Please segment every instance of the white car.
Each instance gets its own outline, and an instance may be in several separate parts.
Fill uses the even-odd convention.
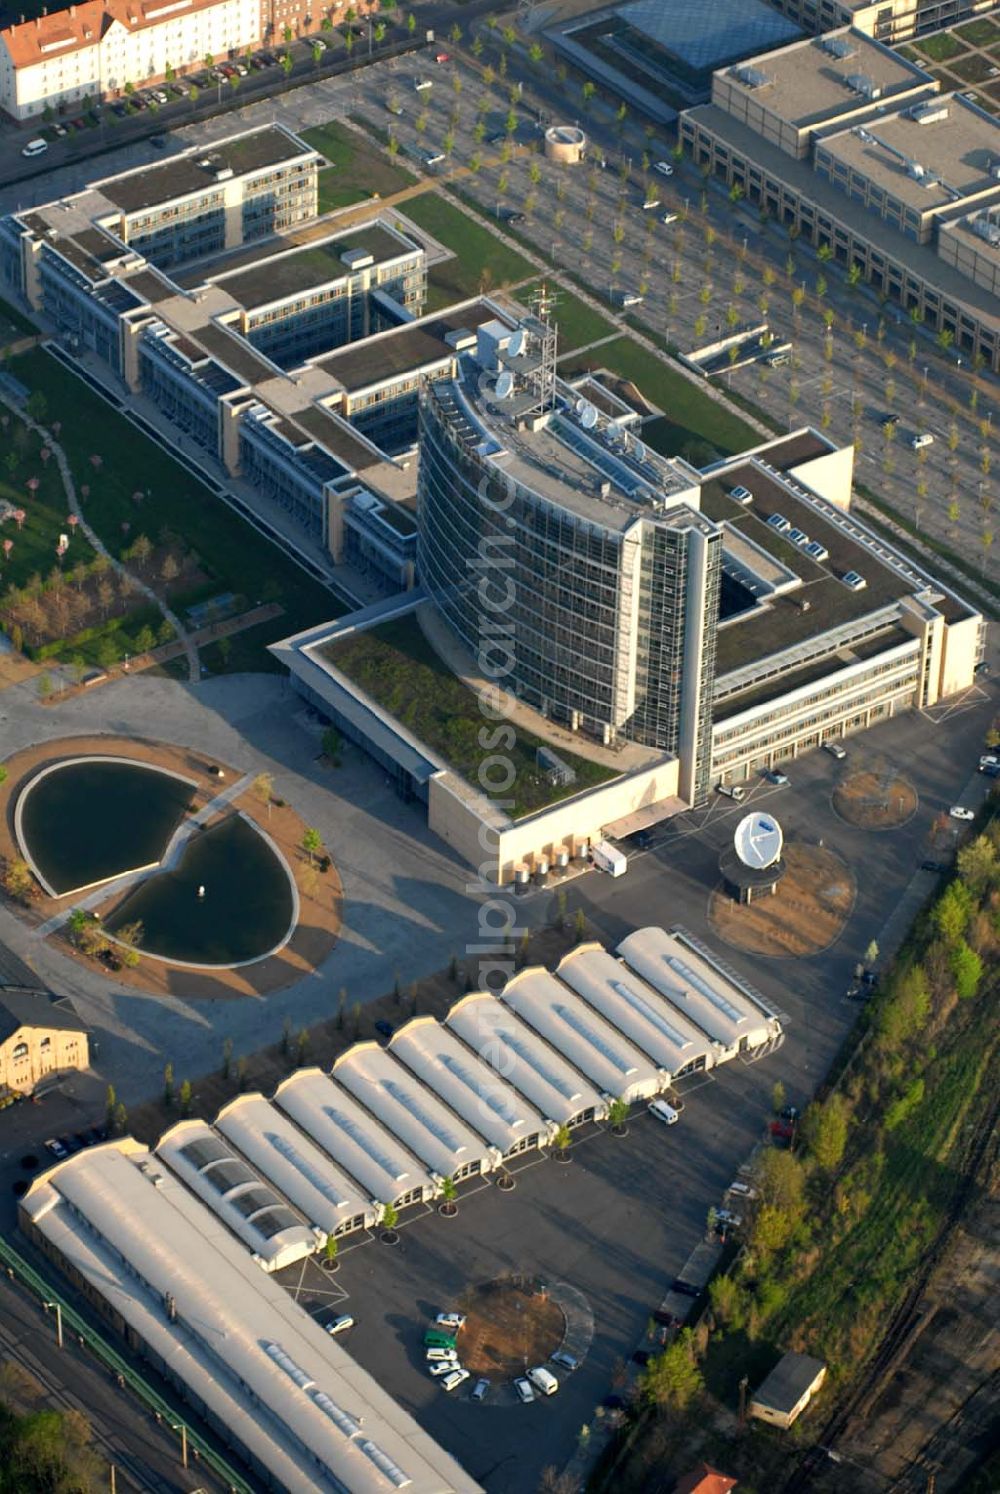
[[[443,1389],[450,1392],[454,1390],[466,1380],[470,1377],[470,1371],[461,1367],[453,1368],[441,1381]]]
[[[727,1190],[727,1193],[754,1200],[757,1196],[757,1191],[751,1184],[738,1180],[730,1184]]]
[[[524,1377],[514,1379],[514,1387],[521,1402],[526,1404],[532,1402],[536,1399],[534,1390],[529,1380]]]
[[[979,765],[980,769],[995,766],[1000,766],[1000,758],[995,754],[986,754],[979,757]]]
[[[441,1362],[448,1362],[454,1364],[458,1362],[457,1350],[433,1347],[426,1350],[425,1358],[428,1363]]]
[[[679,215],[676,213],[668,212],[662,216],[661,222],[665,225],[670,225],[677,221]]]
[[[949,816],[957,820],[966,821],[971,821],[975,819],[975,812],[963,806],[952,806],[949,810]]]
[[[528,1370],[528,1378],[533,1389],[542,1395],[549,1396],[556,1393],[559,1387],[559,1382],[556,1376],[543,1366],[538,1366]]]
[[[454,1312],[443,1312],[436,1315],[435,1322],[439,1326],[457,1331],[464,1326],[466,1319],[464,1315]]]
[[[445,1376],[455,1372],[461,1368],[456,1361],[440,1361],[428,1365],[428,1371],[431,1376]]]
[[[675,1125],[679,1118],[679,1112],[662,1099],[655,1099],[649,1103],[647,1108],[652,1117],[667,1125]]]
[[[669,162],[663,161],[659,161],[655,163],[654,170],[658,173],[666,177],[671,177],[674,173],[674,167]]]
[[[329,1322],[326,1326],[326,1330],[331,1336],[335,1336],[352,1328],[355,1326],[355,1321],[351,1315],[342,1315]]]

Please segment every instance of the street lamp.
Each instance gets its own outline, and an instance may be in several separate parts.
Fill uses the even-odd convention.
[[[46,1310],[54,1309],[56,1316],[56,1333],[57,1345],[61,1350],[63,1347],[63,1333],[61,1307],[59,1303],[52,1301],[44,1301],[43,1305]]]
[[[185,1423],[170,1423],[171,1429],[178,1431],[181,1437],[181,1445],[182,1467],[188,1468],[188,1458],[187,1429]]]

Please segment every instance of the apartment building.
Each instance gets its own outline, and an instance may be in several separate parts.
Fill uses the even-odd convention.
[[[202,66],[205,57],[226,58],[258,44],[260,37],[260,0],[84,0],[80,3],[0,30],[0,108],[16,121],[26,120],[87,98],[96,99],[121,95],[127,86],[162,80],[170,68],[175,72]]]
[[[996,0],[873,0],[815,0],[770,0],[774,7],[805,30],[820,33],[847,24],[875,39],[890,45],[901,43],[983,13],[996,9]]]

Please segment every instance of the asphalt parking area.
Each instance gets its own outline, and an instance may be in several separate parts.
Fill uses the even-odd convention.
[[[536,1486],[543,1467],[563,1464],[573,1452],[581,1426],[592,1422],[604,1396],[620,1387],[623,1365],[643,1342],[648,1320],[705,1229],[706,1217],[764,1129],[770,1084],[782,1073],[780,1054],[752,1066],[732,1065],[688,1095],[681,1123],[667,1131],[637,1106],[624,1138],[595,1127],[575,1141],[568,1166],[538,1154],[523,1163],[512,1193],[482,1179],[460,1195],[458,1215],[449,1219],[432,1210],[408,1212],[395,1247],[374,1238],[342,1246],[333,1292],[323,1300],[304,1284],[299,1300],[325,1322],[334,1308],[355,1318],[356,1327],[338,1341],[493,1494],[520,1494]],[[561,1383],[558,1393],[525,1406],[516,1403],[509,1384],[494,1381],[485,1404],[470,1401],[475,1375],[449,1395],[427,1373],[422,1335],[438,1311],[458,1309],[470,1289],[514,1272],[541,1278],[561,1301],[573,1331],[565,1341],[575,1352],[586,1339],[588,1311],[593,1317],[592,1339],[579,1368],[570,1374],[551,1364]]]

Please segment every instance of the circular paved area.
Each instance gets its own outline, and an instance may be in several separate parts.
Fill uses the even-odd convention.
[[[918,804],[918,795],[912,783],[890,765],[883,767],[877,766],[852,773],[839,783],[832,794],[832,805],[836,813],[849,824],[862,829],[877,830],[895,829],[906,823],[916,811]]]
[[[799,958],[817,954],[837,940],[853,908],[856,892],[855,878],[843,860],[828,848],[804,842],[785,844],[784,858],[787,869],[773,896],[763,896],[747,905],[736,904],[721,887],[712,892],[708,915],[715,934],[732,946],[756,955],[773,958]]]

